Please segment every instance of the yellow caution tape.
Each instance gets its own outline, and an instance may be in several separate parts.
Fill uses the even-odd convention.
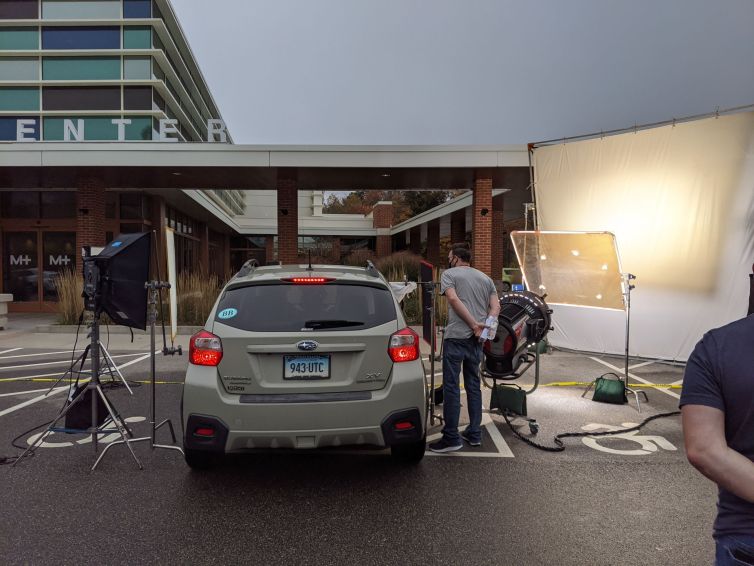
[[[563,381],[562,382],[542,383],[539,385],[542,387],[587,387],[593,384],[593,382]],[[682,389],[682,385],[678,384],[646,384],[630,382],[628,387],[635,388],[655,388],[678,389]]]

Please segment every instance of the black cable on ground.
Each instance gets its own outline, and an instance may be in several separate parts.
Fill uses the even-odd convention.
[[[650,422],[657,419],[671,417],[680,415],[681,411],[673,411],[675,412],[662,413],[650,416],[643,421],[638,425],[630,428],[603,432],[570,432],[557,434],[554,438],[555,446],[549,446],[538,443],[524,436],[516,430],[511,422],[507,413],[503,412],[502,415],[513,434],[523,442],[537,449],[549,452],[561,452],[565,450],[565,446],[561,439],[565,438],[588,437],[600,437],[617,435],[640,430],[642,428]]]

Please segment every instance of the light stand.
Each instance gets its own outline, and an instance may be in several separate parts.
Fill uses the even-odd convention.
[[[91,376],[87,385],[50,424],[46,431],[38,437],[14,463],[13,467],[28,454],[34,451],[52,432],[75,433],[84,433],[91,434],[95,455],[98,450],[98,435],[116,432],[121,435],[120,443],[125,443],[139,468],[143,470],[143,466],[129,444],[134,441],[128,438],[131,434],[123,419],[108,399],[101,388],[100,375],[100,353],[99,322],[100,312],[95,310],[90,332]],[[91,394],[91,426],[86,429],[73,429],[57,427],[57,423],[84,399],[87,392]],[[104,428],[108,421],[98,426],[98,399],[103,402],[111,422],[117,427],[113,429]],[[108,445],[97,460],[92,468],[93,471],[106,452]]]
[[[643,394],[645,400],[648,404],[648,397],[645,391],[638,391],[630,387],[629,378],[629,355],[630,331],[631,291],[636,287],[631,282],[635,280],[636,276],[627,272],[624,276],[624,295],[626,303],[626,320],[625,343],[624,374],[624,384],[626,393],[630,393],[634,395],[637,405],[638,412],[641,413],[641,407],[639,397],[639,393]]]
[[[431,282],[422,282],[424,292],[428,293],[430,300],[429,300],[431,336],[430,344],[431,348],[430,361],[430,392],[429,399],[430,426],[439,423],[444,423],[444,418],[435,413],[436,404],[435,399],[435,366],[436,358],[435,354],[436,350],[436,305],[435,301],[437,290],[439,283],[433,281]]]
[[[150,363],[151,385],[150,412],[150,436],[127,440],[119,440],[110,444],[105,448],[92,469],[95,469],[108,450],[114,445],[126,442],[132,443],[149,441],[152,450],[158,448],[170,450],[176,450],[183,454],[182,448],[173,444],[177,441],[171,419],[166,419],[156,425],[156,346],[155,329],[157,317],[157,301],[160,289],[168,289],[172,286],[167,282],[153,281],[145,282],[145,288],[149,291],[148,308],[148,323],[150,327]],[[156,431],[164,425],[168,426],[172,439],[173,445],[156,444]],[[168,347],[164,342],[163,355],[182,355],[181,347]]]

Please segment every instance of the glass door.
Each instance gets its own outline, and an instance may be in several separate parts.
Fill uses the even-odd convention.
[[[42,257],[40,262],[43,267],[42,277],[40,282],[42,300],[46,302],[58,301],[55,283],[57,275],[64,270],[75,270],[75,232],[59,232],[43,231],[42,236]]]
[[[64,232],[36,230],[32,231],[7,231],[3,233],[4,248],[3,253],[3,291],[12,294],[14,302],[27,304],[58,301],[55,283],[56,275],[66,269],[75,269],[75,232]]]
[[[4,232],[4,239],[3,292],[13,294],[13,301],[26,303],[39,301],[38,267],[39,263],[39,231],[25,231],[23,232]]]

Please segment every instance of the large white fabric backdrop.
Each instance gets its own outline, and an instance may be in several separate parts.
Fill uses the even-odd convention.
[[[616,235],[623,271],[637,275],[636,288],[632,293],[631,326],[631,355],[685,361],[698,340],[708,330],[747,315],[749,277],[754,257],[754,113],[742,113],[596,139],[541,147],[534,151],[537,210],[540,230],[610,231]],[[623,312],[554,305],[552,344],[592,352],[623,353],[626,319]]]

